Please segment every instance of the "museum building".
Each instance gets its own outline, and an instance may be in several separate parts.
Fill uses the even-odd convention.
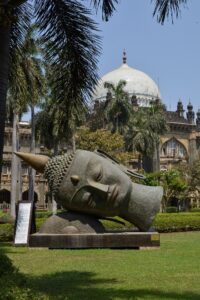
[[[165,170],[170,168],[180,162],[191,163],[200,157],[200,108],[195,116],[192,104],[189,102],[186,113],[181,100],[178,101],[176,111],[165,111],[169,131],[165,135],[160,137],[160,169]],[[120,67],[106,74],[100,79],[93,96],[94,103],[98,103],[100,101],[106,101],[108,90],[104,86],[104,82],[110,82],[116,86],[120,80],[126,81],[126,85],[124,89],[128,94],[130,103],[134,106],[141,107],[148,107],[152,101],[156,101],[158,100],[162,102],[161,94],[157,85],[148,75],[143,72],[130,67],[127,63],[126,54],[124,50],[123,55],[123,62]]]
[[[181,162],[190,164],[200,157],[200,110],[195,114],[191,103],[188,104],[186,113],[181,100],[178,100],[176,111],[166,111],[166,119],[168,124],[169,130],[165,135],[161,136],[160,141],[160,170],[166,170]],[[124,51],[122,65],[118,68],[106,74],[100,79],[93,96],[93,103],[105,101],[107,96],[108,91],[104,87],[104,82],[110,82],[117,86],[120,80],[125,80],[127,84],[124,89],[128,93],[130,102],[134,106],[141,107],[148,107],[152,101],[157,101],[158,99],[162,102],[161,94],[157,85],[148,75],[127,65],[126,53]],[[3,162],[0,193],[0,209],[9,209],[10,205],[11,187],[11,171],[12,149],[12,125],[7,122],[5,130]],[[46,182],[41,174],[36,173],[34,198],[38,208],[47,208],[48,198],[48,190]],[[30,139],[31,131],[29,122],[20,122],[19,126],[20,144],[20,151],[26,152],[30,152]],[[28,200],[28,166],[22,162],[21,170],[22,176],[22,200]],[[37,145],[35,153],[44,154],[44,146]]]

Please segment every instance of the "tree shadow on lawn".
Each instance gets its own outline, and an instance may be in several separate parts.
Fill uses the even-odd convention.
[[[150,297],[156,300],[162,299],[177,300],[200,300],[200,294],[189,292],[180,293],[163,291],[158,289],[124,289],[113,286],[120,282],[116,279],[105,279],[97,278],[97,273],[87,272],[71,271],[67,272],[60,272],[49,275],[45,275],[38,277],[33,277],[29,278],[28,282],[31,286],[32,291],[44,293],[51,299],[57,299],[78,300],[76,299],[86,300],[91,299],[96,300],[100,300],[127,299],[131,300],[142,299],[146,299]]]

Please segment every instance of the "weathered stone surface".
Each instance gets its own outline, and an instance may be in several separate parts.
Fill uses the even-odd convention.
[[[92,234],[42,234],[38,233],[30,236],[29,247],[44,247],[57,249],[66,248],[70,249],[89,248],[131,248],[158,247],[160,246],[160,238],[158,232],[126,232],[122,233],[114,233]]]
[[[109,156],[101,151],[93,152],[82,150],[76,150],[75,153],[58,156],[51,159],[38,156],[39,163],[36,158],[28,157],[25,153],[24,159],[36,169],[40,166],[39,171],[44,170],[44,174],[48,181],[51,190],[54,195],[57,202],[65,209],[95,216],[101,216],[106,217],[119,216],[132,223],[142,231],[148,231],[156,214],[159,210],[163,192],[162,187],[154,187],[133,183],[127,175],[141,177],[142,175],[133,172],[117,162]],[[70,224],[69,232],[76,232],[76,226]],[[20,153],[19,157],[23,158],[23,153]]]
[[[39,233],[44,234],[69,234],[90,233],[101,233],[105,232],[105,230],[103,226],[98,220],[96,217],[85,214],[82,214],[74,212],[63,212],[56,215],[51,216],[42,226],[39,231]]]

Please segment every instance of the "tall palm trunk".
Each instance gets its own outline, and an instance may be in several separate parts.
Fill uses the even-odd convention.
[[[159,172],[160,170],[160,162],[159,147],[159,142],[155,142],[154,149],[154,151],[152,155],[152,172]]]
[[[10,27],[5,27],[7,26],[0,24],[0,183],[1,181],[1,176],[3,157],[4,136],[5,121],[6,109],[6,99],[8,84],[9,64],[9,56],[10,32]]]
[[[148,173],[156,172],[160,171],[160,158],[159,147],[159,143],[156,143],[154,149],[154,150],[151,156],[143,156],[143,166],[144,170]]]
[[[28,200],[32,202],[33,204],[34,200],[34,194],[35,176],[36,172],[33,168],[29,167],[29,187]],[[35,154],[35,118],[34,107],[35,106],[31,105],[31,137],[30,152],[34,154]]]
[[[54,195],[52,193],[52,213],[55,215],[57,212],[57,203],[56,203]],[[58,143],[57,139],[55,139],[54,144],[54,156],[58,155]]]
[[[11,216],[15,219],[16,215],[16,203],[19,199],[19,191],[20,193],[19,185],[19,181],[18,183],[19,177],[19,161],[18,157],[13,153],[19,150],[19,139],[18,126],[19,118],[18,114],[14,113],[13,120],[12,140],[12,154],[11,173],[11,208],[10,212]]]
[[[156,151],[155,149],[156,153],[155,156],[156,154],[156,170],[157,172],[160,171],[160,143],[156,143]]]

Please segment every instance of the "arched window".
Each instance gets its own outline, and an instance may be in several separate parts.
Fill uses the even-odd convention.
[[[7,189],[4,189],[0,190],[0,203],[5,203],[3,202],[7,203],[10,203],[10,191],[6,190]]]
[[[172,138],[163,144],[161,151],[161,155],[163,156],[179,158],[184,158],[186,156],[187,152],[184,146],[178,141],[174,138]]]

